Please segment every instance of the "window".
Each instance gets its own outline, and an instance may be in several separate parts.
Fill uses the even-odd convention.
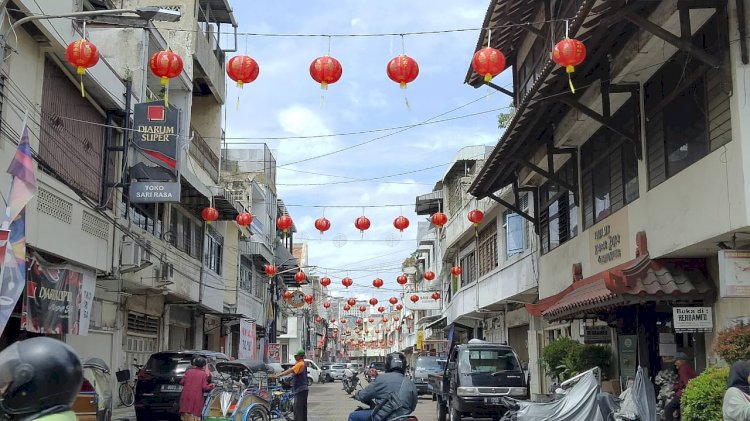
[[[472,283],[477,279],[476,255],[474,250],[473,250],[461,258],[459,264],[462,270],[460,277],[460,286],[462,287]]]
[[[148,203],[130,204],[129,207],[127,202],[124,201],[120,203],[120,212],[122,217],[129,220],[132,224],[161,239],[163,226],[164,212],[164,205]]]
[[[526,221],[522,216],[511,211],[508,210],[504,212],[504,222],[503,227],[505,231],[506,243],[506,258],[510,258],[510,257],[523,252],[526,248]],[[522,211],[527,212],[529,207],[528,202],[528,195],[524,195],[520,197],[521,200],[520,207]]]
[[[584,227],[587,228],[600,221],[638,198],[638,187],[637,158],[633,143],[615,134],[608,128],[602,127],[581,147],[581,180],[582,202],[584,218]],[[637,133],[637,126],[638,110],[634,99],[629,99],[612,118],[614,124],[631,133]]]
[[[480,277],[490,272],[498,266],[497,239],[497,233],[496,220],[492,220],[488,225],[478,233],[477,248],[478,272],[478,276]]]
[[[205,266],[218,275],[222,274],[223,241],[222,236],[217,233],[212,229],[210,229],[206,238],[206,255],[204,261]]]
[[[239,277],[239,287],[243,290],[250,292],[252,292],[252,269],[244,264],[241,264],[240,268]]]
[[[194,220],[180,209],[173,205],[171,209],[170,220],[170,229],[168,239],[171,244],[180,250],[188,254],[195,259],[200,259],[203,234],[202,224]]]
[[[575,197],[574,193],[558,185],[551,180],[540,188],[540,233],[542,254],[548,252],[577,235],[578,231],[578,209],[575,203]],[[577,177],[576,160],[570,160],[557,171],[556,175],[571,185],[577,185]]]

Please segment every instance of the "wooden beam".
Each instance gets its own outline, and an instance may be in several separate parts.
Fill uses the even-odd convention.
[[[649,32],[655,36],[671,44],[681,50],[689,53],[699,60],[715,68],[719,68],[721,63],[719,59],[692,43],[692,41],[681,38],[677,36],[627,8],[620,9],[620,15],[626,19],[644,30]]]
[[[556,175],[545,170],[532,163],[522,159],[516,158],[512,158],[512,161],[516,162],[519,164],[527,167],[546,178],[556,183],[562,187],[571,191],[575,191],[576,187],[570,184]]]
[[[746,65],[750,63],[750,54],[748,53],[747,32],[747,24],[745,16],[745,0],[736,0],[736,5],[738,21],[739,33],[739,39],[741,54],[742,63]]]
[[[535,27],[529,22],[526,23],[514,22],[515,25],[520,28],[526,31],[543,39],[547,39],[548,38],[544,31]]]
[[[695,9],[711,9],[719,7],[721,2],[727,0],[678,0],[677,5],[678,8]]]
[[[616,126],[610,118],[606,118],[590,108],[577,101],[569,95],[566,95],[556,98],[560,101],[579,111],[589,117],[606,127],[615,133],[625,138],[634,142],[638,142],[636,138],[633,134],[625,132]]]
[[[484,84],[498,91],[507,95],[512,98],[516,98],[513,92],[500,86],[495,84],[490,81],[483,81],[483,85]]]
[[[529,214],[521,209],[515,205],[508,202],[500,198],[493,193],[491,193],[486,197],[489,197],[505,207],[510,210],[526,219],[535,225],[535,230],[538,230],[538,225],[535,217]]]

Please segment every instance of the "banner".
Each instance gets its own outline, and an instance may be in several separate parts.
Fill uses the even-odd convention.
[[[418,330],[417,335],[415,349],[420,350],[424,349],[423,348],[424,342],[424,337],[425,333],[424,330]]]
[[[256,359],[256,327],[254,321],[243,319],[240,322],[240,338],[238,354],[238,359]]]
[[[22,325],[25,330],[36,333],[87,335],[88,333],[95,286],[95,274],[86,270],[68,265],[52,265],[44,261],[37,255],[29,263],[31,269],[27,272],[26,293],[23,309]]]
[[[133,141],[134,146],[143,152],[154,162],[176,172],[179,120],[179,112],[176,108],[166,107],[162,100],[150,102],[135,104],[133,112],[133,120],[134,124]]]
[[[266,362],[273,363],[281,363],[281,343],[267,343],[268,355],[268,361]]]

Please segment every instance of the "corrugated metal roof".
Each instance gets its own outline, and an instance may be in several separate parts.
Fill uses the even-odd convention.
[[[200,0],[199,4],[202,10],[208,6],[210,13],[209,19],[213,22],[218,23],[228,23],[235,27],[238,25],[233,13],[233,10],[230,5],[228,0]]]

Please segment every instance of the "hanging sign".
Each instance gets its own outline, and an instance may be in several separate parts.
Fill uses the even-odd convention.
[[[750,297],[750,251],[744,250],[722,250],[718,251],[719,269],[720,297],[732,297],[745,298]]]
[[[176,171],[178,143],[179,113],[177,109],[165,106],[162,100],[153,102],[141,103],[134,105],[133,116],[134,127],[133,138],[133,145],[147,155],[150,160],[166,168]]]
[[[630,247],[628,225],[628,209],[624,208],[605,218],[607,211],[600,212],[600,217],[604,218],[600,223],[596,224],[589,230],[589,237],[590,253],[589,257],[592,273],[598,273],[606,270],[625,262],[630,259]]]
[[[407,292],[401,295],[401,302],[403,303],[404,307],[410,310],[437,310],[441,309],[441,305],[442,297],[436,300],[432,298],[433,291],[424,291],[420,292]],[[417,295],[420,299],[415,302],[411,301],[412,295]]]
[[[425,333],[424,330],[419,330],[417,333],[416,343],[415,348],[418,350],[422,350],[424,345],[424,337]]]
[[[148,181],[131,181],[129,188],[129,199],[131,203],[179,203],[181,198],[181,186],[180,182]]]
[[[675,332],[680,333],[709,332],[713,332],[713,324],[712,311],[711,307],[673,307],[673,325]]]
[[[243,319],[240,322],[240,338],[238,354],[238,359],[255,359],[256,343],[255,345],[256,337],[256,327],[254,321]]]
[[[604,325],[602,326],[584,326],[584,344],[609,344],[611,341],[610,329],[609,326]]]

